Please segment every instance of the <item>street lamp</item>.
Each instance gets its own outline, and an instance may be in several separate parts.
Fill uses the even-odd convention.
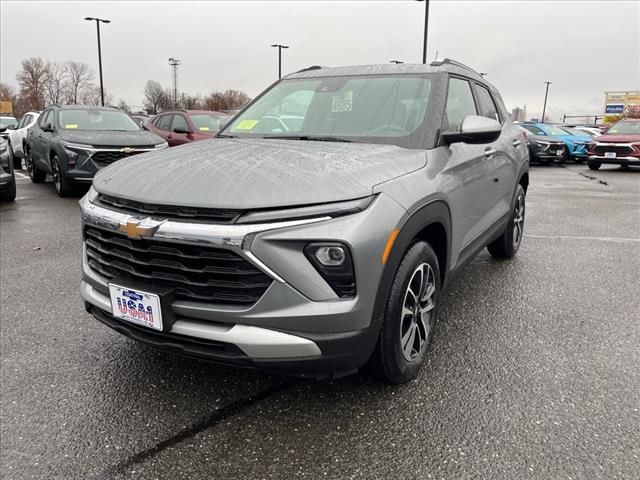
[[[544,123],[545,121],[545,116],[547,100],[549,88],[549,85],[553,83],[545,80],[546,87],[544,103],[543,109],[541,122]]]
[[[424,28],[423,51],[423,59],[422,64],[426,64],[427,41],[428,31],[429,6],[429,0],[415,0],[419,2],[425,1],[425,13]]]
[[[272,44],[271,47],[276,48],[278,48],[278,76],[279,80],[281,78],[282,70],[282,49],[286,49],[291,48],[287,45],[277,44]]]
[[[103,76],[102,71],[101,50],[100,27],[100,23],[111,23],[110,20],[91,17],[85,17],[85,20],[90,21],[96,21],[97,33],[98,53],[99,67],[100,87],[101,99],[101,103],[104,107],[104,97]]]
[[[397,64],[401,64],[405,63],[403,61],[395,60],[391,60],[390,63]]]

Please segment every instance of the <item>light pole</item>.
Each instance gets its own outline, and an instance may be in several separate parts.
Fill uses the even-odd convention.
[[[545,80],[546,87],[544,103],[543,108],[542,117],[541,122],[544,123],[545,121],[545,116],[547,100],[549,88],[549,85],[553,83]]]
[[[104,106],[104,97],[103,76],[102,72],[101,49],[100,27],[100,23],[111,23],[111,21],[107,19],[103,19],[91,17],[85,17],[85,20],[90,21],[95,21],[97,29],[98,56],[99,64],[100,89],[101,97],[101,105]]]
[[[281,78],[282,70],[282,49],[286,49],[291,48],[287,45],[279,44],[272,44],[271,47],[276,48],[278,48],[278,76],[279,80]]]
[[[427,41],[428,33],[428,29],[429,7],[429,0],[415,0],[419,2],[425,1],[425,11],[424,28],[423,51],[423,59],[422,64],[426,64]]]

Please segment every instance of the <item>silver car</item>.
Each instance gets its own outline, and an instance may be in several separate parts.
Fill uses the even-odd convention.
[[[170,352],[288,374],[324,378],[351,374],[369,363],[387,383],[404,383],[417,374],[433,338],[442,292],[453,275],[486,245],[494,257],[511,258],[522,243],[529,161],[524,134],[514,127],[497,90],[471,69],[449,59],[426,65],[386,65],[327,68],[312,67],[282,78],[249,104],[214,139],[136,156],[99,171],[88,194],[81,201],[84,245],[81,293],[87,310],[99,321],[131,338]]]

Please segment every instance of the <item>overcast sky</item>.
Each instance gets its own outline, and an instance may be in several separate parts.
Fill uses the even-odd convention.
[[[355,64],[385,63],[391,60],[421,62],[424,4],[409,0],[366,1],[212,1],[45,2],[3,0],[0,4],[0,79],[17,87],[15,76],[24,57],[39,56],[52,61],[84,61],[97,71],[97,52],[95,24],[82,20],[86,16],[109,18],[113,23],[101,27],[105,88],[118,100],[137,106],[142,105],[144,84],[151,78],[168,87],[172,84],[167,58],[175,57],[183,61],[179,71],[179,90],[194,94],[229,88],[242,89],[253,97],[277,78],[277,50],[268,47],[273,43],[285,43],[292,47],[283,52],[283,72],[290,72],[314,64],[333,66]],[[499,88],[509,109],[526,103],[529,115],[540,115],[544,96],[544,80],[552,81],[547,108],[555,121],[564,114],[602,113],[604,91],[640,89],[640,1],[528,1],[520,0],[478,1],[431,0],[428,57],[432,60],[436,55],[454,58],[488,74],[487,78]]]

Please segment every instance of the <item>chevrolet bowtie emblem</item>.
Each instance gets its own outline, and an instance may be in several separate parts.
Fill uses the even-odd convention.
[[[133,153],[135,152],[135,148],[129,147],[125,147],[119,150],[121,151],[119,152],[127,154]]]
[[[125,222],[122,222],[119,224],[118,231],[126,234],[129,238],[134,239],[148,238],[153,236],[161,224],[163,222],[158,222],[154,224],[148,225],[150,224],[141,225],[141,221],[136,219],[130,219]]]

